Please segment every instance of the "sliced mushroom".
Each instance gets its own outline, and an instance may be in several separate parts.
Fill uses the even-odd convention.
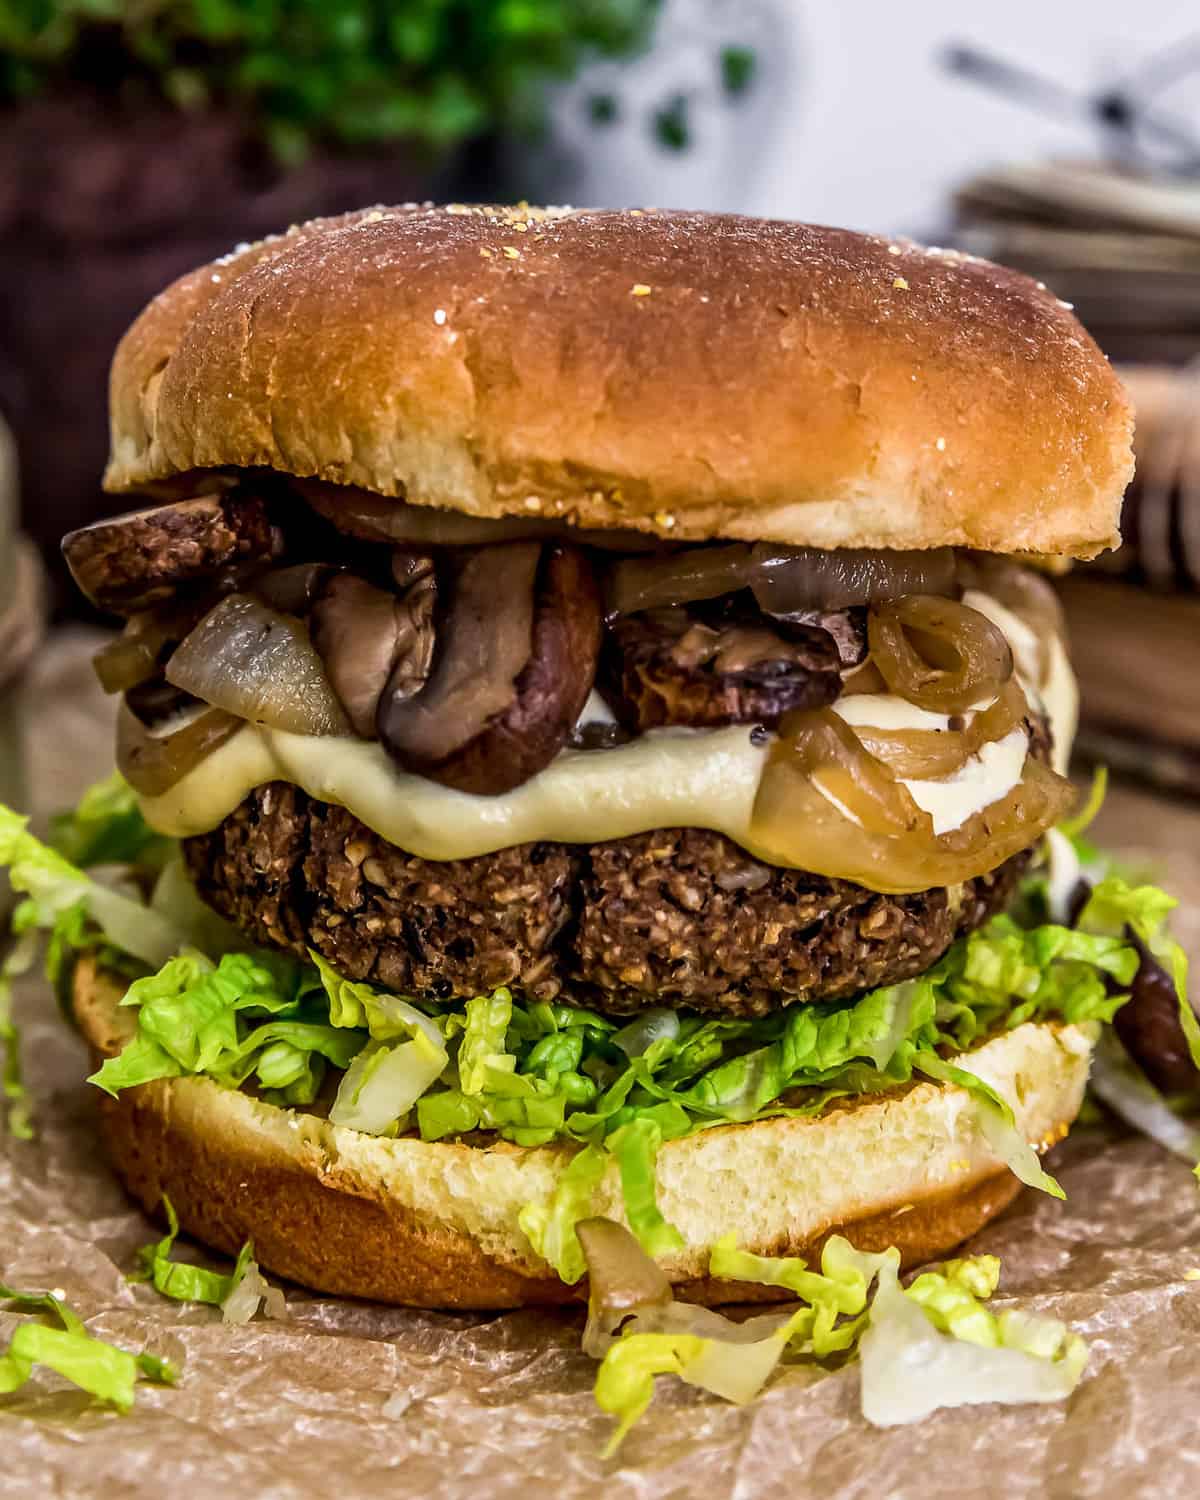
[[[385,688],[391,702],[398,703],[411,698],[425,686],[431,670],[435,640],[434,612],[437,599],[437,581],[432,558],[425,554],[403,553],[398,548],[392,559],[393,576],[402,590],[401,607],[402,630],[393,659],[393,667]]]
[[[618,617],[609,627],[601,660],[601,691],[625,726],[637,732],[666,725],[717,726],[743,722],[775,725],[789,710],[825,706],[837,697],[841,687],[839,644],[822,628],[766,620],[760,615],[715,617],[711,624],[680,607]]]
[[[436,587],[430,562],[423,578],[415,578],[402,598],[347,572],[329,578],[311,607],[310,626],[313,643],[325,664],[329,679],[356,733],[371,740],[376,736],[375,720],[381,694],[386,686],[401,697],[415,693],[427,679],[433,646],[433,609]]]
[[[380,739],[401,766],[458,789],[482,795],[497,795],[515,788],[548,764],[565,744],[593,685],[601,631],[601,598],[590,566],[581,551],[566,546],[514,543],[463,553],[454,567],[428,685],[414,696],[400,697],[389,688],[381,698],[377,722]]]
[[[254,495],[213,493],[107,519],[69,533],[62,542],[63,553],[79,589],[100,609],[127,615],[168,597],[177,586],[210,575],[231,564],[268,559],[281,551],[282,535],[271,523],[265,501]]]

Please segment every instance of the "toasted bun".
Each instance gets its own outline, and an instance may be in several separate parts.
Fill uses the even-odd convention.
[[[700,213],[408,207],[315,221],[234,253],[179,280],[148,307],[120,344],[112,370],[110,490],[122,491],[210,466],[262,466],[483,517],[552,515],[586,528],[633,528],[687,540],[729,537],[832,548],[966,546],[995,551],[1090,555],[1116,542],[1119,500],[1131,474],[1129,407],[1110,366],[1064,304],[1028,278],[971,256],[813,226]]]
[[[325,1292],[428,1307],[495,1308],[574,1301],[586,1290],[566,1286],[535,1256],[517,1224],[521,1205],[548,1197],[572,1152],[566,1147],[477,1146],[373,1137],[271,1106],[200,1078],[148,1084],[102,1102],[107,1149],[130,1191],[152,1212],[168,1194],[188,1232],[228,1254],[252,1237],[260,1263],[277,1274]],[[964,1091],[925,1082],[805,1119],[780,1118],[716,1128],[664,1144],[657,1173],[663,1212],[682,1232],[687,1247],[664,1266],[685,1297],[709,1303],[751,1300],[756,1290],[707,1278],[707,1250],[716,1239],[734,1228],[744,1249],[812,1258],[829,1234],[844,1233],[863,1250],[898,1245],[908,1265],[938,1256],[974,1233],[1014,1197],[1019,1186],[980,1136]],[[1022,1133],[1039,1145],[1060,1139],[1077,1113],[1086,1082],[1092,1037],[1088,1028],[1027,1023],[983,1045],[972,1056],[972,1068],[1014,1101]],[[74,1013],[96,1054],[112,1055],[130,1035],[129,1013],[118,1009],[123,985],[85,960],[76,970]],[[619,1186],[612,1170],[597,1194],[597,1211],[621,1219]]]

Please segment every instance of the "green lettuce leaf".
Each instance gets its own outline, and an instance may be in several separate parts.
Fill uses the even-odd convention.
[[[214,964],[200,953],[188,951],[167,962],[159,971],[132,982],[121,1004],[137,1010],[137,1033],[118,1056],[107,1059],[89,1081],[115,1096],[122,1089],[156,1079],[192,1074],[207,1076],[235,1088],[254,1075],[263,1089],[286,1092],[286,1103],[310,1103],[320,1086],[325,1061],[344,1071],[363,1048],[364,1036],[312,1020],[307,981],[295,963],[261,954],[230,953]]]
[[[138,1250],[139,1269],[129,1277],[130,1281],[150,1281],[160,1294],[173,1300],[198,1302],[220,1307],[226,1322],[248,1322],[262,1304],[271,1316],[282,1316],[283,1296],[265,1283],[255,1262],[252,1242],[245,1241],[230,1273],[226,1274],[170,1258],[180,1231],[178,1216],[170,1199],[164,1193],[162,1203],[168,1222],[168,1232],[159,1240]]]
[[[495,1074],[515,1074],[517,1059],[515,1055],[507,1052],[505,1042],[513,1011],[512,996],[507,988],[499,988],[489,996],[481,996],[468,1001],[465,1008],[465,1026],[458,1049],[457,1062],[461,1091],[466,1095],[479,1095],[487,1091],[489,1083],[496,1083]]]
[[[159,869],[175,850],[174,841],[155,832],[142,817],[135,792],[117,770],[110,776],[89,788],[72,811],[56,815],[51,821],[49,843],[66,859],[82,869],[101,864],[129,864],[152,870]]]
[[[53,930],[60,915],[81,904],[108,944],[156,970],[184,946],[184,936],[141,901],[98,882],[27,832],[27,819],[0,805],[0,867],[7,867],[13,890],[27,898],[18,907],[13,921],[19,932],[35,927]]]
[[[766,1257],[739,1250],[732,1234],[711,1249],[709,1273],[722,1279],[787,1288],[800,1302],[793,1313],[735,1323],[710,1310],[671,1300],[664,1305],[650,1263],[641,1268],[628,1262],[638,1249],[626,1236],[623,1267],[614,1286],[644,1285],[651,1300],[637,1307],[589,1308],[593,1343],[584,1347],[601,1358],[595,1386],[596,1403],[618,1421],[606,1452],[611,1455],[650,1405],[657,1376],[672,1375],[738,1403],[756,1395],[781,1360],[841,1358],[857,1348],[861,1352],[863,1414],[877,1426],[908,1422],[937,1408],[989,1400],[1016,1402],[1059,1400],[1072,1392],[1082,1375],[1088,1354],[1083,1340],[1058,1322],[1007,1309],[996,1315],[985,1304],[997,1287],[1001,1263],[992,1255],[957,1259],[918,1277],[906,1291],[899,1284],[900,1252],[894,1248],[873,1255],[858,1251],[839,1235],[825,1243],[819,1273],[799,1259]],[[595,1329],[613,1328],[626,1315],[621,1334],[595,1342]],[[603,1238],[610,1261],[616,1247],[611,1233]],[[599,1260],[592,1280],[605,1276]]]
[[[519,1225],[537,1254],[550,1264],[564,1282],[573,1284],[581,1278],[586,1269],[583,1252],[575,1231],[580,1221],[591,1216],[594,1194],[608,1167],[609,1156],[599,1144],[593,1143],[578,1150],[559,1177],[553,1194],[547,1202],[528,1202],[519,1213]]]
[[[12,983],[31,968],[37,956],[37,940],[35,932],[28,932],[18,937],[0,965],[0,1048],[2,1052],[0,1063],[0,1087],[7,1102],[7,1129],[14,1138],[28,1140],[34,1136],[27,1088],[24,1082],[20,1034],[12,1014]]]
[[[679,1231],[665,1220],[658,1206],[655,1161],[664,1137],[662,1125],[646,1111],[630,1120],[607,1137],[605,1144],[618,1163],[626,1215],[631,1229],[647,1254],[655,1258],[666,1256],[683,1248],[684,1240]],[[684,1134],[690,1127],[690,1123],[681,1110],[677,1134]]]
[[[1187,957],[1181,945],[1172,939],[1166,929],[1166,920],[1178,901],[1152,885],[1132,886],[1118,876],[1110,875],[1096,885],[1079,918],[1079,927],[1085,932],[1107,933],[1119,938],[1128,925],[1173,979],[1178,1000],[1180,1024],[1187,1042],[1193,1064],[1200,1069],[1200,1023],[1187,995]]]
[[[137,1355],[91,1336],[77,1316],[57,1294],[21,1292],[0,1284],[0,1301],[23,1313],[50,1315],[59,1327],[31,1320],[17,1325],[6,1353],[0,1356],[0,1394],[10,1394],[26,1383],[36,1365],[49,1368],[97,1399],[125,1413],[133,1406],[135,1386],[139,1376],[156,1383],[175,1384],[179,1373],[169,1362],[147,1353]]]
[[[962,1088],[969,1094],[982,1132],[992,1148],[1024,1184],[1037,1188],[1058,1199],[1065,1199],[1065,1193],[1056,1180],[1042,1168],[1037,1152],[1018,1132],[1011,1106],[988,1084],[968,1069],[957,1067],[931,1052],[921,1052],[914,1055],[914,1066],[927,1077]]]

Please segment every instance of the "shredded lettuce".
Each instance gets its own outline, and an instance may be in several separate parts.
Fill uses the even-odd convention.
[[[608,1166],[608,1156],[599,1144],[591,1144],[577,1151],[564,1171],[560,1174],[553,1194],[548,1201],[527,1203],[519,1213],[519,1225],[538,1254],[551,1265],[563,1281],[573,1283],[581,1278],[586,1268],[582,1249],[576,1233],[577,1224],[591,1215],[594,1194]]]
[[[131,1409],[138,1377],[154,1383],[176,1384],[179,1372],[168,1361],[146,1352],[137,1355],[91,1336],[83,1323],[58,1294],[21,1292],[0,1284],[0,1300],[16,1311],[35,1315],[35,1320],[20,1323],[13,1333],[7,1352],[0,1356],[0,1395],[13,1393],[28,1381],[35,1366],[46,1366],[92,1396],[124,1413]],[[53,1324],[36,1321],[36,1314],[54,1318]]]
[[[344,1071],[362,1049],[366,1038],[357,1032],[331,1026],[316,1018],[328,1014],[323,1001],[315,999],[305,972],[289,960],[263,954],[228,953],[216,964],[198,952],[184,951],[154,973],[132,982],[121,1004],[137,1010],[137,1032],[121,1053],[106,1060],[89,1081],[115,1096],[122,1089],[157,1079],[192,1074],[206,1075],[230,1087],[239,1087],[253,1076],[269,1096],[289,1104],[311,1103],[320,1087],[326,1061]]]
[[[105,960],[133,967],[126,1001],[137,1025],[123,1052],[105,1062],[91,1080],[110,1093],[162,1078],[201,1075],[228,1087],[252,1086],[270,1102],[299,1107],[315,1103],[332,1068],[330,1121],[380,1136],[412,1130],[428,1141],[486,1133],[526,1146],[572,1147],[571,1165],[547,1201],[527,1205],[520,1222],[532,1248],[568,1280],[579,1279],[584,1264],[574,1225],[591,1214],[601,1181],[610,1171],[619,1182],[625,1217],[645,1250],[664,1257],[683,1243],[659,1205],[656,1163],[662,1142],[712,1124],[820,1112],[833,1099],[881,1091],[925,1077],[967,1089],[981,1132],[1022,1180],[1052,1193],[1061,1192],[1016,1127],[1011,1104],[973,1073],[962,1055],[995,1032],[1051,1017],[1074,1023],[1111,1020],[1138,968],[1141,942],[1168,964],[1181,994],[1181,1019],[1200,1060],[1200,1026],[1183,999],[1184,957],[1163,929],[1172,901],[1153,887],[1100,880],[1076,928],[1038,919],[1032,898],[955,945],[925,975],[844,1001],[795,1005],[756,1019],[712,1018],[655,1008],[620,1026],[600,1014],[560,1003],[531,1002],[503,988],[456,1005],[434,1003],[342,978],[314,951],[306,964],[247,949],[196,898],[178,860],[153,845],[126,788],[113,781],[90,793],[64,834],[64,848],[142,858],[149,847],[162,868],[151,901],[101,883],[29,834],[21,817],[0,809],[0,857],[27,898],[17,913],[18,931],[47,930],[54,973],[63,973],[77,948],[101,942]],[[0,1040],[6,1047],[5,1088],[23,1121],[16,1047],[0,973]]]
[[[1084,1340],[1057,1321],[1008,1310],[996,1315],[982,1304],[995,1287],[1000,1267],[993,1257],[951,1262],[940,1272],[921,1275],[906,1292],[899,1284],[897,1257],[880,1269],[879,1285],[860,1344],[863,1416],[875,1426],[891,1426],[917,1421],[938,1408],[991,1402],[1018,1403],[1058,1401],[1070,1395],[1080,1381],[1088,1359]]]
[[[24,1082],[19,1030],[12,1016],[12,983],[31,968],[37,956],[37,938],[35,933],[28,932],[18,936],[0,966],[0,1048],[3,1054],[0,1064],[0,1087],[7,1102],[7,1129],[14,1138],[29,1140],[34,1134],[30,1117],[28,1091]]]
[[[109,864],[127,864],[149,869],[159,868],[173,853],[175,846],[172,840],[155,832],[142,817],[135,792],[117,770],[110,776],[89,788],[72,811],[58,814],[51,821],[49,842],[66,859],[79,868]]]
[[[253,1244],[248,1240],[243,1246],[230,1273],[224,1274],[186,1262],[172,1260],[171,1255],[180,1231],[178,1216],[170,1199],[164,1193],[162,1203],[168,1222],[168,1233],[158,1241],[142,1247],[138,1253],[140,1268],[128,1278],[132,1281],[150,1281],[161,1295],[177,1301],[192,1301],[220,1307],[226,1322],[237,1323],[249,1322],[262,1304],[265,1315],[272,1317],[284,1317],[286,1308],[282,1293],[267,1284],[253,1258]]]
[[[1175,982],[1180,1022],[1194,1066],[1200,1069],[1200,1022],[1187,996],[1187,957],[1181,945],[1170,937],[1166,929],[1167,917],[1178,904],[1175,898],[1152,885],[1132,886],[1116,875],[1109,875],[1095,886],[1077,924],[1083,933],[1106,933],[1118,940],[1129,927]]]
[[[874,1425],[887,1426],[914,1420],[937,1408],[989,1400],[1018,1402],[1060,1400],[1076,1387],[1086,1365],[1086,1345],[1062,1324],[1009,1309],[995,1315],[985,1304],[999,1284],[1000,1262],[990,1255],[959,1259],[918,1277],[906,1291],[899,1283],[900,1252],[860,1253],[842,1237],[832,1236],[823,1249],[819,1273],[797,1258],[762,1257],[737,1249],[734,1235],[719,1241],[710,1252],[710,1274],[723,1279],[786,1288],[799,1300],[795,1311],[735,1323],[707,1309],[661,1298],[649,1265],[638,1267],[639,1249],[629,1236],[622,1246],[614,1224],[607,1235],[587,1242],[605,1248],[591,1269],[596,1283],[608,1276],[618,1297],[628,1286],[645,1285],[648,1300],[640,1305],[589,1306],[590,1352],[601,1358],[595,1385],[596,1404],[618,1420],[606,1453],[613,1454],[650,1404],[656,1377],[669,1373],[737,1403],[753,1399],[781,1360],[840,1358],[858,1349],[862,1358],[862,1412]],[[622,1322],[621,1333],[596,1341],[594,1330]],[[613,1256],[619,1249],[625,1265],[614,1281]]]
[[[7,867],[13,889],[24,897],[13,918],[18,932],[34,927],[52,930],[60,916],[81,904],[103,938],[112,946],[156,970],[177,952],[187,938],[137,897],[101,883],[27,832],[27,819],[0,804],[0,867]]]

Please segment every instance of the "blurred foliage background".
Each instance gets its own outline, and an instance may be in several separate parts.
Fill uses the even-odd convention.
[[[385,0],[0,0],[0,99],[13,103],[52,88],[82,84],[135,101],[139,96],[190,110],[218,107],[236,108],[285,164],[303,160],[318,139],[355,149],[404,139],[442,150],[497,126],[527,128],[540,123],[545,83],[570,78],[585,57],[625,57],[648,43],[659,0],[410,0],[399,5]]]

